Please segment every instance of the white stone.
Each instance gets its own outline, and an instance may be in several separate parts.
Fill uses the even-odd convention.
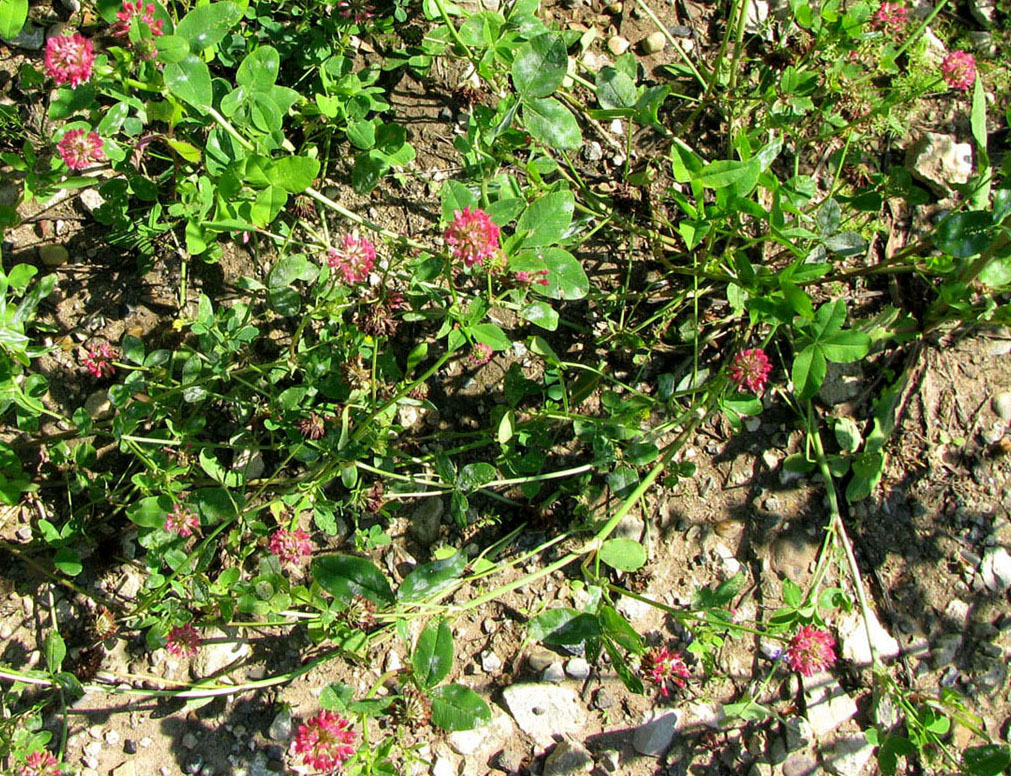
[[[770,6],[768,0],[754,0],[749,5],[745,26],[746,32],[753,35],[761,32],[767,25],[770,13]]]
[[[994,396],[991,401],[991,406],[1000,419],[1006,423],[1011,423],[1011,391],[1004,391]]]
[[[496,676],[502,673],[503,665],[503,661],[494,651],[486,651],[481,653],[481,667],[483,671],[491,676]]]
[[[924,56],[926,63],[935,67],[939,67],[941,63],[948,53],[946,46],[929,26],[923,31],[923,37],[926,47]]]
[[[584,680],[588,678],[590,674],[591,668],[588,662],[579,656],[568,661],[565,667],[566,672],[572,679]]]
[[[860,776],[873,755],[874,747],[868,743],[863,733],[841,735],[829,746],[822,750],[822,760],[827,771],[837,776]]]
[[[451,758],[445,756],[441,756],[436,758],[435,762],[431,770],[432,776],[457,776],[459,771],[458,766]]]
[[[819,672],[810,677],[802,677],[808,718],[816,738],[821,738],[857,714],[858,710],[856,703],[840,686],[836,680],[827,672]]]
[[[84,210],[90,214],[94,214],[96,210],[106,203],[101,194],[95,188],[86,188],[80,193],[79,198],[81,204]]]
[[[194,679],[203,679],[217,674],[233,664],[247,657],[251,651],[248,641],[242,637],[236,628],[211,628],[202,634],[202,641],[196,657],[191,664],[191,673]]]
[[[929,132],[924,132],[922,136],[907,149],[906,166],[915,176],[924,182],[940,196],[948,196],[952,191],[952,185],[967,183],[973,171],[973,157],[972,146],[968,143],[957,143],[954,136]]]
[[[543,682],[560,683],[565,680],[565,672],[560,662],[552,662],[542,673],[541,678]]]
[[[546,683],[522,683],[512,685],[503,691],[503,699],[516,724],[542,748],[549,746],[554,742],[553,734],[572,734],[581,730],[585,721],[586,713],[576,692],[569,688]]]
[[[494,707],[496,710],[490,724],[470,730],[453,732],[447,737],[448,744],[453,751],[468,758],[464,765],[466,770],[470,770],[470,764],[486,765],[489,757],[500,749],[511,738],[515,735],[515,727],[511,718]]]
[[[287,742],[292,733],[292,717],[290,707],[285,707],[275,715],[268,730],[268,737],[275,742]]]
[[[873,664],[863,615],[855,609],[838,618],[837,625],[841,643],[843,657],[862,667],[867,667]],[[880,659],[885,660],[897,657],[901,650],[899,643],[884,628],[873,611],[868,611],[871,637]]]
[[[989,547],[983,556],[980,566],[980,574],[985,587],[994,592],[1002,592],[1011,588],[1011,556],[1004,547]]]
[[[639,46],[642,53],[648,55],[663,51],[668,41],[663,33],[659,30],[652,33],[640,41]]]
[[[655,607],[644,601],[626,596],[622,596],[618,601],[616,607],[618,611],[634,624],[646,618],[651,612],[658,611]],[[655,600],[654,596],[646,593],[643,597],[651,600]]]
[[[655,711],[646,716],[643,723],[634,731],[632,745],[638,753],[646,756],[658,758],[663,756],[670,747],[675,735],[680,714],[675,711],[672,710],[660,713]]]
[[[608,40],[607,45],[608,50],[615,56],[620,56],[626,52],[630,46],[630,42],[626,39],[620,36],[613,36]]]
[[[592,770],[594,763],[591,754],[579,743],[566,740],[559,743],[545,759],[544,763],[543,776],[568,776]]]

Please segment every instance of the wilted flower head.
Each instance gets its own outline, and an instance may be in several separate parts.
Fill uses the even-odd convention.
[[[772,369],[771,362],[761,348],[742,350],[735,355],[729,369],[729,380],[740,390],[746,390],[759,395],[764,389]]]
[[[423,726],[429,722],[431,715],[431,703],[428,698],[414,687],[406,686],[390,705],[390,715],[397,724],[407,726],[413,730]]]
[[[371,629],[376,623],[375,617],[376,607],[374,603],[360,594],[355,594],[344,609],[339,612],[338,616],[341,622],[349,627],[367,631]]]
[[[313,412],[306,418],[300,419],[296,424],[300,432],[306,439],[315,440],[321,439],[326,434],[326,423],[323,417],[317,413]]]
[[[293,753],[301,755],[306,765],[324,773],[335,773],[355,752],[356,733],[350,729],[351,724],[349,720],[331,711],[323,710],[299,727],[292,747]]]
[[[196,655],[201,641],[199,634],[194,626],[188,623],[183,625],[173,627],[169,632],[167,639],[166,650],[171,654],[177,657],[192,657]]]
[[[403,308],[405,304],[403,296],[393,291],[384,298],[366,306],[359,316],[358,323],[363,332],[372,336],[393,336],[396,332],[399,322],[394,313]]]
[[[454,211],[454,219],[447,227],[444,233],[444,239],[452,248],[453,257],[462,261],[469,268],[496,254],[500,250],[499,237],[499,227],[495,225],[484,211],[465,207],[463,211]]]
[[[972,87],[976,79],[976,64],[973,55],[963,51],[955,51],[948,54],[941,63],[941,70],[944,80],[952,89],[967,90]]]
[[[140,21],[149,28],[152,36],[158,37],[163,35],[163,20],[155,19],[156,7],[151,3],[145,3],[141,0],[134,2],[124,0],[122,10],[116,13],[117,21],[113,25],[110,31],[114,37],[124,37],[128,35],[133,17],[139,17]]]
[[[369,273],[373,268],[376,255],[374,244],[367,238],[359,236],[357,232],[344,235],[341,248],[330,248],[328,254],[328,263],[331,268],[340,272],[343,276],[345,281],[350,284],[361,282],[367,279]]]
[[[269,543],[270,551],[280,559],[282,563],[296,565],[300,562],[302,558],[311,555],[313,547],[309,534],[301,529],[288,530],[280,527],[272,535]]]
[[[167,532],[174,533],[183,537],[190,537],[194,532],[199,530],[200,522],[198,515],[191,509],[182,504],[176,504],[170,512],[166,516],[164,528]]]
[[[791,640],[786,650],[786,661],[790,668],[808,677],[833,665],[836,659],[836,655],[834,649],[835,641],[830,633],[810,625],[805,625],[800,628],[797,633]]]
[[[907,10],[901,2],[889,2],[885,0],[879,7],[871,19],[871,27],[875,30],[879,30],[888,33],[894,33],[899,31],[905,26],[907,19]]]
[[[19,776],[61,776],[62,772],[58,766],[58,762],[52,754],[46,750],[31,752],[26,758],[24,766],[20,769]]]
[[[643,656],[641,666],[644,676],[660,687],[661,693],[664,697],[668,696],[667,680],[673,682],[677,687],[682,688],[686,686],[686,680],[690,678],[690,671],[681,654],[676,652],[672,652],[664,647],[657,647],[649,649]]]
[[[384,503],[384,488],[382,480],[377,480],[367,492],[364,503],[364,507],[365,511],[371,514],[378,514]]]
[[[490,361],[493,354],[493,349],[489,346],[483,343],[478,343],[474,345],[468,358],[468,363],[473,367],[479,367],[485,365]]]
[[[81,129],[67,130],[57,145],[57,149],[64,163],[72,170],[79,170],[87,168],[92,163],[105,160],[102,138],[94,131],[88,131]]]
[[[45,64],[46,73],[54,80],[57,86],[67,84],[74,88],[88,81],[91,77],[94,53],[91,41],[76,33],[71,35],[55,36],[49,38],[46,45]]]
[[[360,24],[370,18],[374,15],[367,7],[363,0],[339,0],[336,6],[339,16],[356,24]]]
[[[96,347],[86,350],[82,358],[82,362],[92,376],[99,379],[109,377],[113,375],[115,371],[115,367],[112,362],[116,358],[116,354],[113,348],[107,343],[102,343]]]

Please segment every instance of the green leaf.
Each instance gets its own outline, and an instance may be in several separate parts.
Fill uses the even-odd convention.
[[[552,299],[563,300],[576,300],[585,297],[589,289],[589,281],[579,261],[569,252],[560,248],[549,248],[543,252],[544,261],[549,272],[546,278],[548,285],[539,288],[539,292]]]
[[[607,109],[616,109],[631,108],[635,106],[637,98],[635,84],[629,76],[611,67],[604,67],[598,73],[595,80],[597,98],[602,108]]]
[[[466,185],[459,181],[449,180],[443,186],[440,193],[442,216],[443,220],[448,223],[454,220],[456,211],[462,211],[468,207],[477,207],[477,197]]]
[[[966,749],[962,755],[963,763],[968,776],[998,776],[1011,766],[1011,748],[1007,745],[981,745]]]
[[[501,351],[506,350],[510,347],[511,343],[500,327],[495,324],[485,323],[470,327],[468,330],[475,340],[490,347],[495,351]]]
[[[825,379],[827,368],[825,356],[817,345],[811,344],[806,347],[795,357],[792,370],[792,377],[796,394],[800,399],[807,399],[815,394]]]
[[[241,20],[243,13],[242,8],[237,3],[226,0],[196,7],[184,16],[176,27],[175,34],[185,39],[188,43],[192,53],[197,54],[223,40],[231,28]]]
[[[172,138],[165,138],[165,142],[185,161],[194,164],[199,164],[202,158],[201,150],[190,143]]]
[[[524,125],[535,139],[551,148],[563,150],[576,150],[582,146],[583,138],[576,118],[565,106],[553,98],[524,100],[522,109]]]
[[[319,160],[300,156],[290,156],[276,159],[271,166],[272,182],[289,192],[297,194],[312,186],[320,170],[321,165]]]
[[[757,184],[760,171],[760,167],[754,160],[746,162],[734,160],[718,160],[705,166],[692,180],[692,184],[698,184],[706,188],[712,188],[716,189],[734,186],[737,193],[742,196],[751,191]]]
[[[377,567],[369,561],[355,556],[339,555],[332,555],[316,558],[311,565],[311,573],[315,581],[338,600],[348,604],[355,595],[360,595],[378,605],[384,605],[394,602],[393,592],[387,579]]]
[[[44,644],[44,653],[47,667],[51,673],[55,673],[61,670],[62,663],[66,656],[66,645],[60,634],[54,630],[51,630],[46,637]]]
[[[840,256],[846,257],[862,254],[866,252],[868,243],[859,233],[848,231],[832,235],[824,240],[824,244],[826,249]]]
[[[866,356],[870,348],[870,337],[865,332],[850,330],[840,331],[820,339],[818,345],[827,360],[837,363],[851,363],[859,360]]]
[[[470,493],[495,480],[498,475],[497,469],[489,463],[479,462],[468,464],[461,469],[456,479],[456,488],[465,493]]]
[[[411,658],[414,675],[422,689],[428,690],[435,686],[447,676],[452,668],[454,652],[452,631],[444,617],[428,623],[420,635]]]
[[[238,506],[233,499],[240,499],[239,494],[234,494],[222,487],[209,487],[199,489],[193,492],[191,499],[204,524],[218,524],[233,517],[237,514]]]
[[[431,721],[432,725],[443,730],[451,731],[470,730],[491,722],[491,712],[484,700],[471,689],[455,684],[437,687],[430,695],[432,706]]]
[[[305,254],[292,254],[283,257],[275,264],[269,273],[267,283],[270,288],[289,287],[299,280],[312,283],[319,276],[319,269],[317,265],[309,261]]]
[[[528,625],[530,637],[545,644],[562,645],[576,645],[601,635],[600,624],[595,616],[566,608],[546,610],[532,618]]]
[[[521,317],[548,331],[554,331],[558,328],[559,317],[557,312],[548,304],[542,301],[536,301],[528,304],[518,311]]]
[[[83,567],[79,553],[75,549],[64,547],[57,550],[54,557],[54,564],[60,571],[69,576],[74,577],[81,573]]]
[[[204,61],[196,55],[191,54],[180,61],[167,64],[164,69],[164,81],[166,86],[173,95],[201,111],[211,105],[213,98],[213,94],[209,69]]]
[[[419,601],[437,594],[451,586],[453,582],[460,578],[466,569],[467,562],[466,553],[457,552],[450,557],[419,566],[412,570],[402,582],[398,591],[399,600],[410,602]]]
[[[967,258],[980,254],[988,247],[993,239],[992,231],[993,217],[989,212],[978,210],[954,214],[940,224],[935,232],[934,239],[935,245],[941,250],[958,259]]]
[[[146,497],[137,504],[127,510],[127,516],[132,522],[141,527],[154,528],[159,528],[163,527],[167,513],[173,509],[173,501],[168,495]]]
[[[320,696],[320,706],[326,710],[335,711],[344,711],[353,700],[354,692],[353,688],[349,684],[335,682],[330,684],[325,687]]]
[[[803,593],[800,587],[794,582],[788,578],[783,580],[782,591],[783,602],[788,606],[795,609],[800,607],[803,602]]]
[[[288,194],[284,189],[278,186],[271,185],[258,193],[257,197],[250,210],[251,219],[257,226],[266,227],[276,218],[287,202]]]
[[[519,218],[516,228],[517,232],[527,232],[522,245],[525,248],[545,246],[559,241],[571,223],[574,211],[574,197],[570,191],[565,190],[548,194],[532,202]]]
[[[268,90],[275,84],[279,71],[280,58],[277,50],[270,46],[260,46],[245,57],[237,70],[235,79],[237,84],[256,90]]]
[[[567,72],[568,58],[565,43],[557,33],[543,33],[519,47],[513,60],[512,71],[513,82],[516,90],[522,97],[540,98],[549,96],[560,86]]]
[[[642,567],[646,561],[646,551],[639,542],[625,538],[607,539],[602,545],[598,553],[599,559],[611,567],[622,571],[633,572]]]
[[[639,676],[630,669],[628,661],[619,652],[614,643],[611,639],[605,638],[603,642],[604,647],[611,661],[611,663],[622,682],[629,691],[636,694],[644,694],[644,689],[643,684]]]
[[[638,652],[642,650],[642,640],[638,633],[627,620],[612,607],[608,605],[602,605],[598,608],[597,617],[602,629],[602,634],[629,651]]]
[[[63,87],[57,90],[55,96],[50,102],[48,115],[51,120],[61,120],[92,107],[96,101],[96,94],[94,86],[90,83],[86,83],[76,88]],[[115,107],[122,105],[124,103],[117,103]],[[128,106],[124,106],[125,111],[129,110]]]
[[[9,39],[15,38],[21,31],[27,18],[28,10],[28,0],[0,0],[0,36]]]

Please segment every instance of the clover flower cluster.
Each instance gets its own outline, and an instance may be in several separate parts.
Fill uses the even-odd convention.
[[[375,246],[368,238],[359,236],[358,232],[353,232],[344,236],[341,246],[337,248],[333,247],[329,249],[327,260],[330,267],[341,274],[348,284],[363,282],[373,268],[376,256]]]
[[[871,18],[871,25],[873,29],[891,34],[901,31],[907,23],[907,9],[901,2],[890,2],[884,0]]]
[[[468,362],[470,366],[476,368],[484,365],[490,362],[493,354],[493,350],[490,346],[483,343],[476,343],[473,347],[468,357]]]
[[[494,256],[500,251],[499,228],[483,210],[466,207],[461,211],[454,211],[454,220],[445,228],[444,237],[447,244],[451,246],[453,258],[464,262],[465,266],[469,268]]]
[[[642,673],[646,678],[659,686],[661,693],[666,698],[669,694],[667,684],[668,680],[680,688],[686,687],[686,680],[690,679],[690,671],[681,653],[671,651],[664,647],[653,647],[643,655],[641,666]]]
[[[146,4],[141,0],[134,2],[125,0],[121,11],[116,14],[117,20],[113,25],[110,31],[114,37],[125,37],[129,35],[131,25],[134,17],[138,17],[142,24],[146,25],[150,31],[152,37],[159,37],[163,35],[163,20],[155,20],[155,6],[151,3]]]
[[[170,630],[167,638],[166,649],[172,656],[190,658],[196,655],[201,642],[199,634],[194,626],[188,623],[183,625],[174,627]]]
[[[57,759],[48,751],[43,750],[30,753],[26,758],[25,763],[21,768],[19,772],[19,776],[62,776],[62,772],[58,765]]]
[[[113,362],[116,357],[116,351],[107,343],[102,343],[96,347],[86,350],[82,358],[82,362],[90,374],[95,378],[100,379],[110,377],[115,373],[115,367]]]
[[[173,508],[166,516],[164,527],[165,531],[176,534],[185,538],[190,536],[195,532],[199,530],[200,522],[198,515],[191,509],[182,504],[176,504]]]
[[[309,534],[301,529],[288,530],[280,527],[271,535],[269,546],[271,553],[275,555],[285,564],[297,565],[303,557],[311,555],[313,547]]]
[[[974,85],[976,78],[976,65],[974,57],[969,53],[962,51],[955,51],[950,53],[945,57],[940,66],[943,78],[950,88],[964,91],[969,89]]]
[[[106,160],[102,138],[94,131],[89,131],[82,129],[73,129],[65,132],[62,138],[57,145],[58,152],[64,163],[72,170],[81,170],[87,168],[93,163]]]
[[[836,662],[835,639],[828,632],[810,625],[806,625],[801,627],[791,640],[786,650],[785,660],[790,668],[805,676],[809,677],[828,668]]]
[[[333,773],[339,770],[344,763],[355,754],[356,733],[352,730],[350,721],[334,712],[323,710],[298,728],[292,747],[294,754],[301,755],[306,765],[323,773]]]
[[[765,388],[772,369],[772,364],[763,350],[759,348],[742,350],[734,356],[728,371],[729,380],[741,391],[746,389],[755,394],[761,394]]]
[[[57,86],[69,84],[72,88],[76,88],[89,80],[92,74],[92,67],[95,57],[92,42],[78,33],[53,37],[48,38],[44,63],[46,72],[54,81]]]

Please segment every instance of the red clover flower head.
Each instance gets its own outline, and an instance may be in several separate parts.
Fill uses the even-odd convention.
[[[546,277],[550,272],[546,269],[531,273],[524,271],[516,272],[514,276],[517,283],[524,284],[532,284],[534,283],[545,286],[549,286],[549,282]]]
[[[81,170],[87,168],[91,163],[102,161],[106,158],[103,148],[103,141],[97,132],[80,129],[67,130],[57,145],[57,149],[64,163],[72,170]]]
[[[500,250],[499,237],[499,228],[482,209],[472,209],[468,206],[462,211],[454,211],[454,219],[447,227],[444,233],[445,242],[452,247],[453,257],[463,261],[466,267],[469,268],[495,255]]]
[[[339,0],[336,6],[339,14],[343,19],[351,21],[356,24],[361,24],[375,15],[367,9],[363,0]]]
[[[47,750],[33,752],[26,757],[25,765],[20,769],[19,776],[61,776],[62,772],[55,757]]]
[[[311,555],[313,547],[308,533],[300,529],[288,530],[280,527],[272,535],[269,543],[270,551],[275,555],[285,564],[297,565],[303,557]]]
[[[790,668],[805,676],[809,677],[835,664],[836,656],[834,649],[835,641],[832,635],[825,631],[810,625],[806,625],[801,627],[791,640],[786,650],[786,661]]]
[[[884,0],[870,20],[872,29],[882,31],[886,33],[895,33],[900,31],[905,25],[907,21],[907,10],[901,2],[891,2]]]
[[[683,689],[686,685],[686,680],[690,679],[690,670],[685,662],[681,653],[671,651],[664,647],[653,647],[643,655],[641,668],[646,677],[660,687],[661,694],[665,697],[669,695],[667,684],[668,679],[678,687]]]
[[[955,51],[950,53],[945,57],[940,66],[944,80],[951,88],[965,91],[972,87],[976,79],[976,65],[974,57],[969,53],[962,51]]]
[[[773,366],[764,351],[759,348],[742,350],[735,355],[729,369],[729,380],[740,390],[746,389],[755,394],[760,394],[764,390]]]
[[[177,657],[194,657],[197,653],[201,640],[198,632],[194,626],[188,623],[181,626],[175,626],[169,632],[167,639],[166,650],[171,654]]]
[[[88,349],[83,356],[82,359],[84,365],[92,376],[99,379],[110,377],[115,373],[115,367],[113,361],[116,357],[116,353],[108,343],[102,343],[94,348]]]
[[[190,537],[194,532],[199,530],[200,522],[198,515],[192,510],[181,504],[176,504],[166,517],[164,528],[167,532],[174,533],[183,537]]]
[[[483,343],[476,343],[473,348],[467,360],[472,367],[480,367],[490,362],[494,350],[489,346]]]
[[[67,84],[74,88],[88,81],[92,74],[92,66],[94,59],[94,51],[91,41],[76,33],[71,35],[55,36],[49,38],[46,45],[45,64],[46,73],[54,80],[57,86]]]
[[[129,33],[133,17],[139,17],[141,22],[149,27],[152,37],[159,37],[163,35],[163,19],[156,20],[154,15],[156,10],[153,3],[145,3],[141,0],[134,2],[124,0],[122,10],[116,13],[117,22],[114,23],[111,29],[111,34],[116,37],[127,37]]]
[[[368,238],[359,236],[357,232],[344,235],[342,247],[338,248],[330,248],[328,254],[328,263],[331,268],[340,272],[348,285],[366,280],[374,265],[376,254],[374,245]]]
[[[308,720],[297,731],[292,747],[293,753],[302,755],[304,762],[310,767],[325,773],[335,773],[355,752],[356,733],[352,730],[350,721],[334,712],[324,710]]]

